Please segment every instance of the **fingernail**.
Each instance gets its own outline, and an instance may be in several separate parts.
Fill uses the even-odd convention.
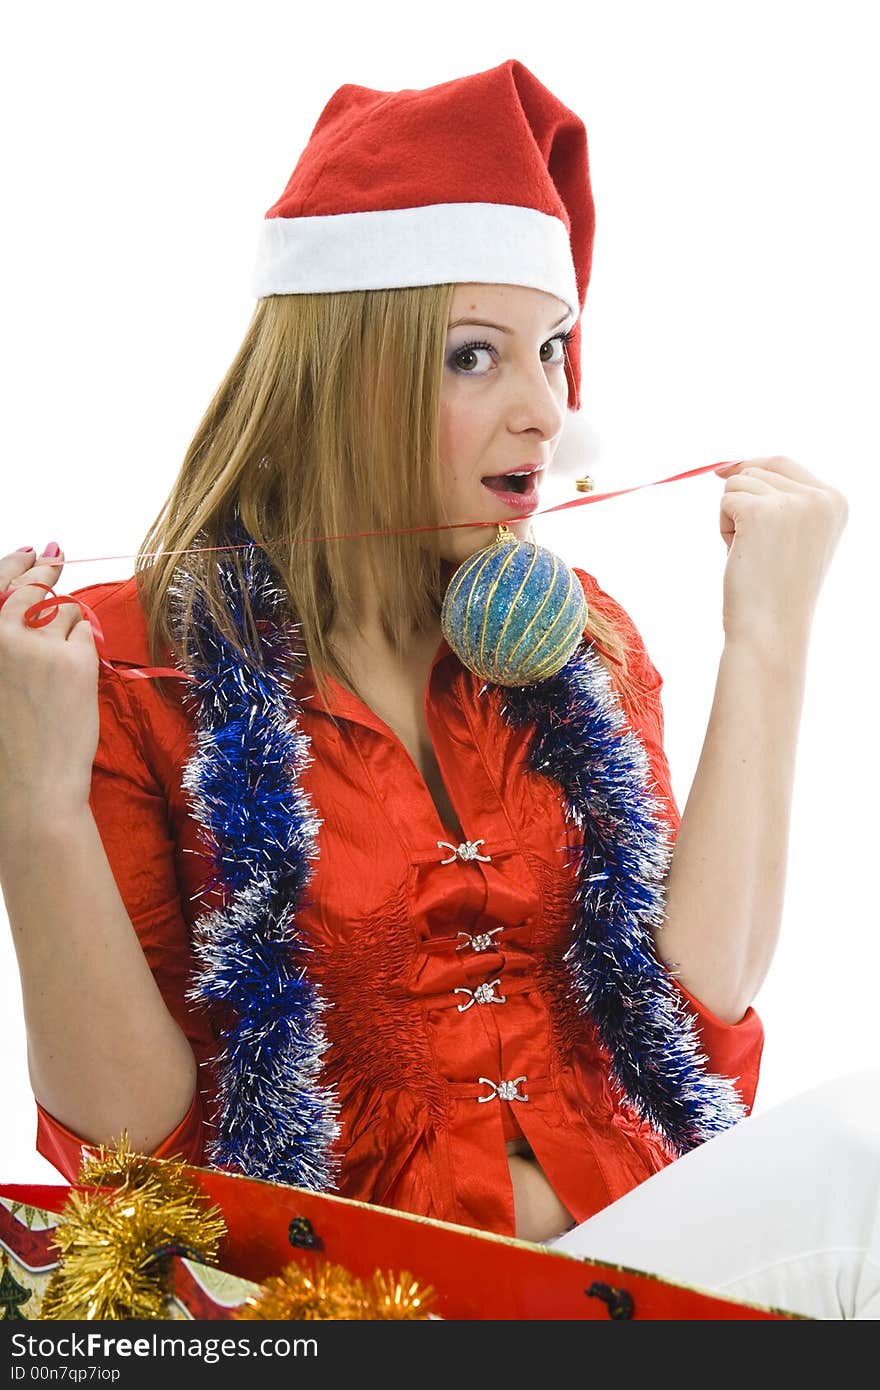
[[[23,546],[19,547],[16,553],[33,553],[35,549],[31,546]]]
[[[43,551],[43,556],[54,557],[60,555],[60,548],[57,542],[53,541],[46,545]]]

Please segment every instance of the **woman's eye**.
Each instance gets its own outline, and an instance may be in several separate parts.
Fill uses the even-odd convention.
[[[473,366],[475,359],[478,359],[480,354],[491,356],[493,350],[490,344],[484,343],[472,343],[465,345],[453,353],[450,359],[456,370],[466,374],[484,374],[475,371]]]
[[[565,359],[565,347],[567,339],[567,335],[558,335],[546,342],[542,347],[542,360],[546,363],[553,365],[561,365]],[[552,353],[548,356],[543,356],[544,350],[548,348],[552,349],[555,346],[558,350],[557,354]]]

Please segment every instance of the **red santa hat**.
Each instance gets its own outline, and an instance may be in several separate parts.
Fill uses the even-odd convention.
[[[261,230],[254,276],[255,296],[405,287],[442,283],[506,283],[542,289],[565,302],[576,320],[568,350],[569,408],[580,409],[580,319],[590,274],[595,223],[586,134],[582,121],[517,60],[510,59],[494,68],[426,88],[386,92],[351,84],[340,86],[328,101],[280,198],[267,211]]]

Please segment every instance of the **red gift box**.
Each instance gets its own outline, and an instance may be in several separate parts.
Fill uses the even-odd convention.
[[[756,1320],[796,1318],[800,1315],[730,1300],[622,1266],[598,1265],[542,1246],[352,1200],[214,1170],[188,1167],[185,1171],[211,1201],[220,1207],[229,1232],[220,1249],[218,1272],[175,1256],[173,1266],[175,1308],[169,1317],[229,1318],[255,1287],[293,1261],[312,1265],[321,1258],[339,1264],[359,1279],[370,1280],[377,1269],[411,1275],[422,1287],[431,1286],[437,1295],[431,1312],[446,1320],[583,1320],[617,1318],[664,1320]],[[60,1215],[71,1189],[67,1186],[0,1186],[0,1242],[23,1267],[50,1270],[59,1260],[50,1245],[52,1231],[31,1229],[12,1208],[19,1204]],[[226,1289],[218,1296],[223,1271],[228,1276]]]

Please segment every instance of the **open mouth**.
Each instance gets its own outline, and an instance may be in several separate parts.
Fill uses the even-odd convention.
[[[482,479],[485,486],[494,491],[503,492],[514,492],[522,495],[528,490],[535,475],[513,474],[490,476]]]
[[[538,502],[538,483],[541,476],[541,469],[527,473],[517,472],[501,475],[483,477],[481,480],[484,487],[500,500],[515,509],[520,510],[533,507]]]

